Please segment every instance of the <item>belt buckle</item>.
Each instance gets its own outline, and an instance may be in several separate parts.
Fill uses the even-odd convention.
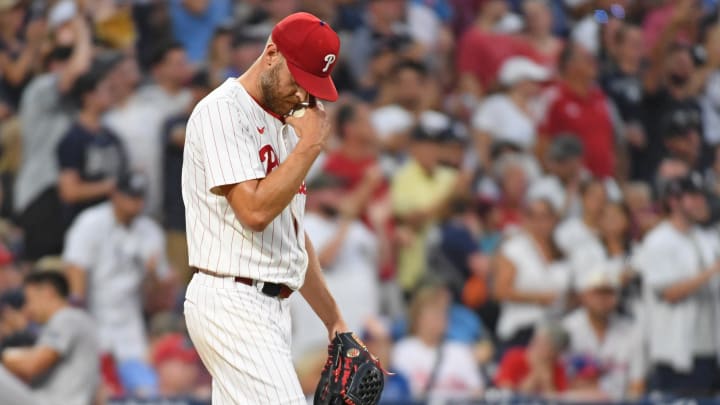
[[[280,284],[271,283],[267,283],[262,281],[255,281],[255,286],[259,292],[269,297],[276,298],[280,295],[282,287]]]

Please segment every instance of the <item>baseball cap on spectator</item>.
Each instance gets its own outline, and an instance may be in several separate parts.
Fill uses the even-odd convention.
[[[701,120],[699,112],[695,109],[689,106],[679,106],[672,110],[664,119],[662,134],[666,139],[686,136],[690,130],[700,130]]]
[[[133,198],[144,198],[147,192],[148,184],[148,180],[146,176],[140,173],[127,173],[119,178],[117,183],[116,190],[120,193]]]
[[[404,133],[412,128],[414,120],[413,115],[401,107],[396,105],[391,105],[377,109],[372,113],[371,120],[373,126],[381,139],[386,139],[391,136],[400,133]]]
[[[503,63],[499,71],[498,77],[501,84],[507,86],[511,86],[525,80],[540,82],[546,81],[550,79],[551,73],[548,69],[526,57],[516,56],[508,59]]]
[[[183,334],[175,333],[163,337],[158,340],[154,348],[152,355],[152,362],[156,365],[163,363],[170,360],[178,360],[185,363],[192,363],[197,362],[199,358],[197,353],[188,340]]]
[[[77,6],[74,1],[70,0],[61,0],[52,7],[48,15],[48,25],[50,29],[55,29],[68,22],[74,18],[78,11]]]
[[[451,121],[441,132],[441,137],[443,142],[449,143],[453,143],[466,144],[469,142],[469,136],[468,131],[465,125],[460,122],[456,121]]]
[[[340,39],[333,29],[325,22],[311,14],[302,12],[292,14],[282,19],[272,30],[272,38],[279,51],[284,55],[290,72],[297,83],[309,93],[316,97],[324,100],[335,101],[338,97],[338,92],[330,76],[336,64],[340,51]]]
[[[9,290],[0,295],[0,309],[7,306],[16,310],[20,310],[24,305],[25,300],[21,289],[14,289],[13,290]]]
[[[564,162],[573,158],[582,157],[583,153],[583,146],[581,141],[576,136],[568,134],[564,134],[554,138],[549,147],[548,152],[548,159],[557,162]]]
[[[664,199],[681,196],[685,194],[702,194],[704,191],[701,179],[697,178],[700,176],[692,175],[670,179],[666,181],[663,190],[662,195]]]
[[[586,271],[582,272],[576,277],[575,284],[576,290],[580,292],[603,289],[617,290],[621,284],[617,273],[608,268],[607,265],[601,263],[594,266]]]
[[[443,131],[431,128],[428,128],[420,124],[414,127],[411,131],[411,139],[416,142],[424,142],[439,143],[443,142]]]

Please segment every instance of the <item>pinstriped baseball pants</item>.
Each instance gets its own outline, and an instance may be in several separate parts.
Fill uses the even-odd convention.
[[[288,301],[266,296],[253,287],[234,281],[232,277],[221,278],[196,272],[189,284],[186,294],[184,309],[188,332],[204,364],[212,376],[212,405],[227,405],[306,404],[291,358],[291,321]]]

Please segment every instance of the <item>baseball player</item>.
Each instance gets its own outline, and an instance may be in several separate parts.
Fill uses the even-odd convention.
[[[275,26],[262,54],[241,77],[227,80],[197,104],[188,122],[182,176],[182,190],[186,211],[189,263],[195,272],[186,292],[185,311],[188,330],[203,362],[213,377],[212,394],[213,404],[304,404],[305,400],[291,361],[290,341],[291,331],[288,296],[298,290],[326,326],[330,337],[348,329],[324,281],[316,254],[304,230],[303,220],[306,195],[304,178],[329,136],[330,126],[320,102],[313,106],[313,98],[334,101],[338,96],[330,75],[337,61],[340,44],[338,36],[326,23],[307,13],[296,13],[285,18]]]

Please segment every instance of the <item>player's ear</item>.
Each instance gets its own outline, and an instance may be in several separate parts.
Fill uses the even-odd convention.
[[[281,55],[278,50],[276,46],[273,42],[269,41],[267,42],[265,50],[263,54],[263,62],[268,65],[271,65],[277,62],[277,59],[281,57]]]

